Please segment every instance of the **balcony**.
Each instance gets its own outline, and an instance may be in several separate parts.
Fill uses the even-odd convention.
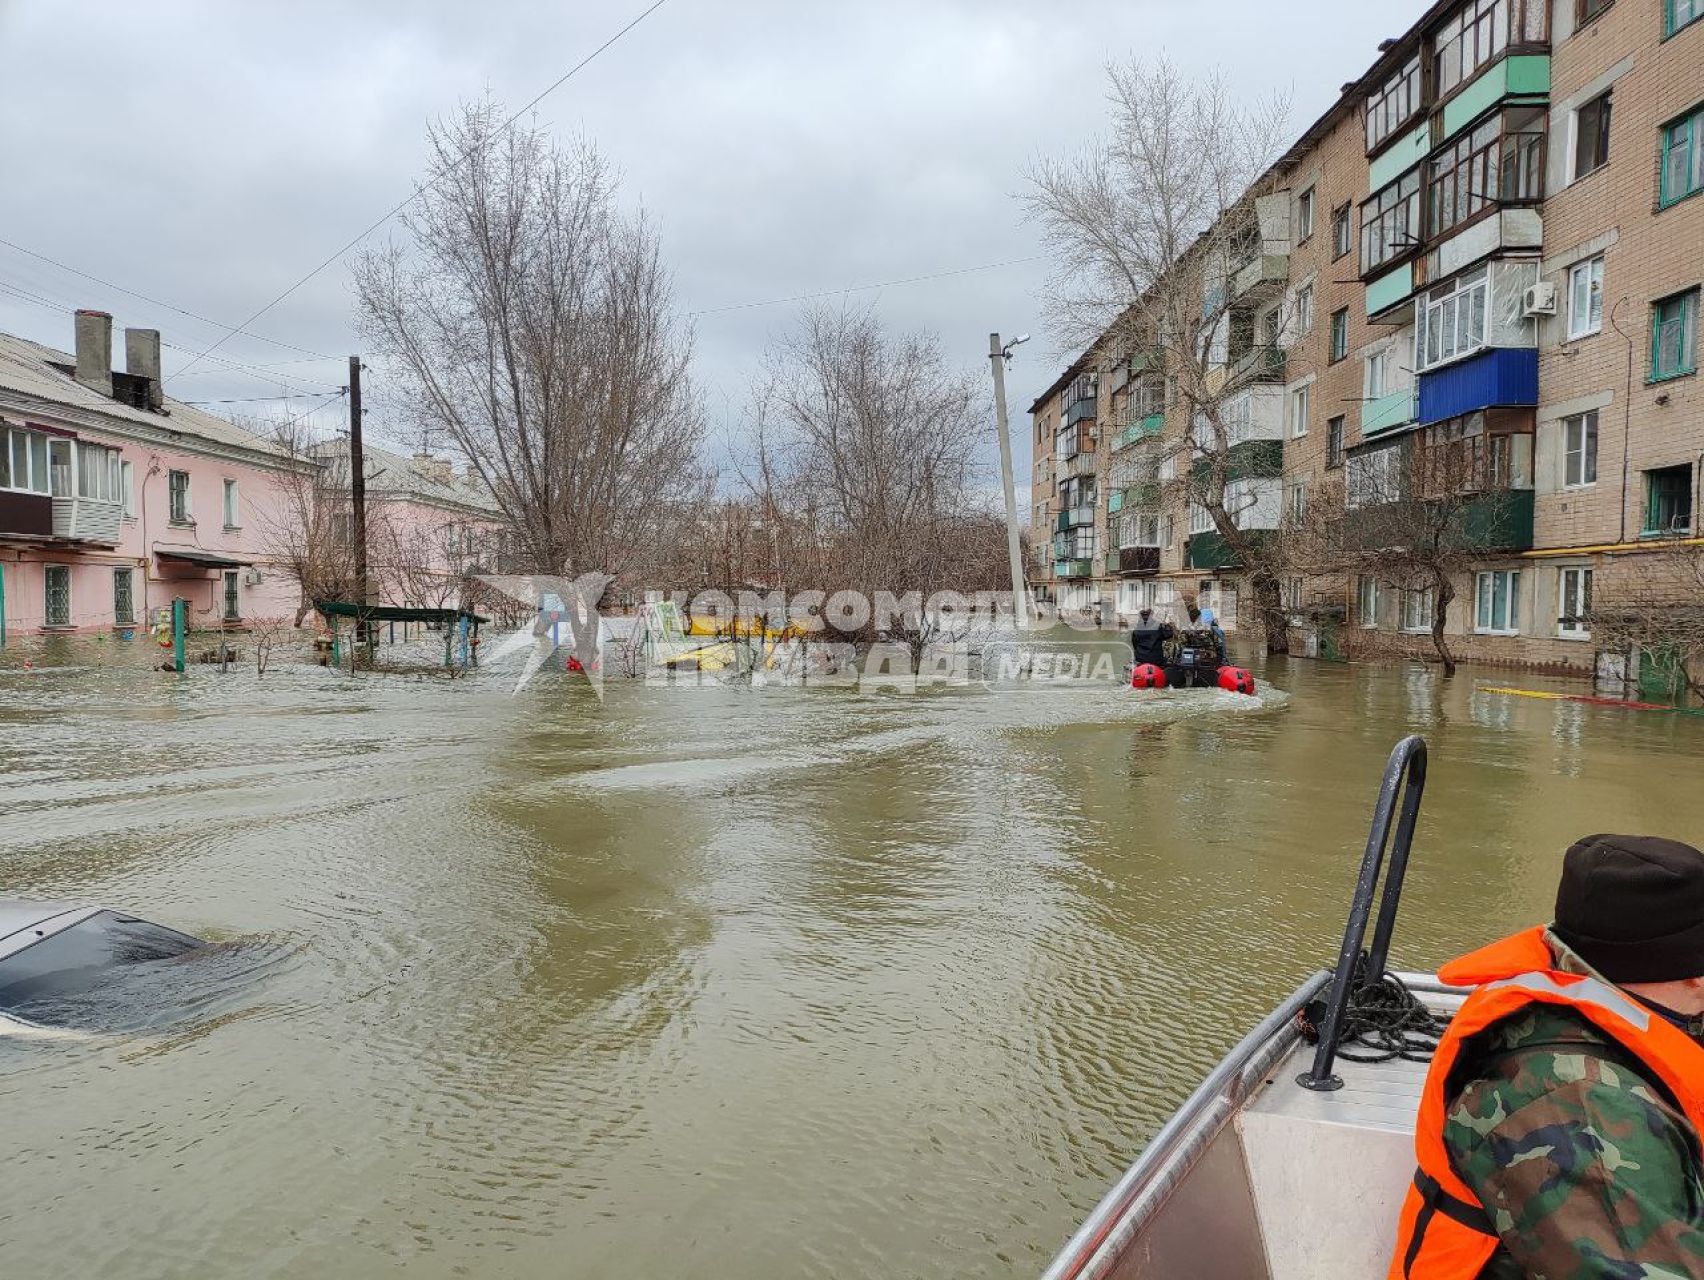
[[[1066,426],[1073,426],[1085,421],[1092,421],[1097,417],[1098,409],[1098,400],[1093,398],[1074,401],[1066,410],[1065,421]]]
[[[1143,440],[1157,437],[1164,432],[1165,416],[1163,411],[1136,418],[1128,423],[1114,440],[1113,445],[1114,452],[1123,450]]]
[[[1185,566],[1191,570],[1215,571],[1242,567],[1238,559],[1223,536],[1215,531],[1191,535],[1186,543]],[[1244,533],[1253,544],[1273,536],[1271,532],[1255,530]]]
[[[1233,360],[1229,368],[1228,383],[1232,385],[1244,383],[1272,383],[1285,381],[1287,362],[1286,353],[1281,349],[1266,347],[1256,347]]]
[[[1077,559],[1075,560],[1057,560],[1054,565],[1054,577],[1061,579],[1089,578],[1094,576],[1094,561],[1090,559]]]
[[[116,547],[119,540],[122,517],[122,504],[79,497],[55,497],[51,499],[53,537]]]
[[[1233,444],[1228,451],[1226,459],[1227,481],[1279,477],[1283,471],[1283,443],[1279,440],[1251,440]],[[1204,484],[1210,474],[1212,459],[1202,457],[1194,462],[1191,469],[1192,477],[1198,485]]]
[[[1058,479],[1062,481],[1097,475],[1098,467],[1098,458],[1096,453],[1091,450],[1075,454],[1063,460],[1058,470]]]
[[[1081,505],[1061,511],[1057,518],[1056,527],[1057,532],[1063,533],[1075,528],[1089,526],[1094,523],[1095,509],[1094,505]]]
[[[1160,567],[1160,548],[1156,546],[1123,547],[1108,556],[1108,572],[1126,576],[1140,576],[1158,574]]]
[[[1494,407],[1530,407],[1538,404],[1538,352],[1531,348],[1493,348],[1419,377],[1417,420],[1422,424],[1436,423]]]
[[[45,494],[0,490],[0,540],[13,536],[35,539],[50,539],[54,534],[53,500]]]
[[[1233,280],[1233,301],[1259,303],[1275,297],[1282,292],[1289,277],[1288,256],[1263,254],[1250,261],[1238,271]]]
[[[1414,389],[1404,389],[1363,403],[1361,432],[1364,438],[1409,425],[1415,421],[1417,410],[1416,395]]]
[[[1528,551],[1534,547],[1535,517],[1535,497],[1532,489],[1509,489],[1490,492],[1466,502],[1450,515],[1439,539],[1450,550],[1483,553]],[[1370,551],[1390,549],[1417,527],[1426,528],[1429,519],[1405,509],[1408,503],[1354,508],[1344,513],[1343,544],[1351,550]]]

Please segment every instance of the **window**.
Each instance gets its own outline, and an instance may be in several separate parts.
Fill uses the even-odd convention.
[[[1573,112],[1573,125],[1572,180],[1584,177],[1607,164],[1609,160],[1610,130],[1612,107],[1612,94],[1607,92]]]
[[[49,565],[44,567],[45,611],[44,620],[47,627],[68,627],[71,622],[70,591],[70,567],[62,565]]]
[[[1596,410],[1563,420],[1566,465],[1565,485],[1570,488],[1590,486],[1597,482],[1599,416]]]
[[[1398,71],[1369,99],[1366,110],[1366,144],[1369,154],[1407,123],[1419,108],[1421,92],[1421,59],[1417,55]]]
[[[1361,269],[1363,274],[1369,274],[1381,266],[1405,256],[1418,247],[1421,224],[1421,208],[1422,168],[1415,168],[1362,204]]]
[[[1298,289],[1296,293],[1295,312],[1297,337],[1304,336],[1311,331],[1313,323],[1314,288],[1309,284]]]
[[[1347,358],[1348,350],[1349,317],[1348,308],[1333,313],[1331,320],[1329,361],[1334,364]]]
[[[168,472],[169,521],[178,524],[186,524],[191,522],[189,486],[189,474],[184,471],[173,470]]]
[[[228,570],[223,573],[223,602],[224,606],[223,617],[226,622],[240,621],[240,583],[238,571]]]
[[[1435,591],[1429,590],[1403,591],[1401,603],[1401,623],[1403,631],[1428,634],[1433,628],[1435,617]]]
[[[1288,493],[1287,509],[1290,520],[1293,526],[1299,526],[1305,521],[1307,504],[1306,499],[1306,484],[1298,483],[1289,488]]]
[[[1692,469],[1689,465],[1646,471],[1647,489],[1646,513],[1644,533],[1649,536],[1690,532],[1692,525]]]
[[[1296,612],[1302,609],[1303,592],[1304,588],[1303,579],[1298,577],[1290,577],[1284,581],[1282,602],[1287,611]]]
[[[238,482],[233,479],[224,479],[223,484],[223,511],[224,529],[235,530],[240,528],[240,512]]]
[[[1346,421],[1346,416],[1338,416],[1330,419],[1328,423],[1328,436],[1327,469],[1341,468],[1344,463],[1344,437]]]
[[[1463,135],[1427,163],[1426,235],[1434,238],[1499,203],[1535,202],[1543,198],[1546,114],[1544,108],[1521,107],[1491,117]]]
[[[1305,437],[1308,433],[1309,425],[1308,421],[1311,395],[1311,383],[1294,389],[1290,394],[1290,425],[1292,437],[1297,438]]]
[[[1346,203],[1333,212],[1332,227],[1332,261],[1340,259],[1350,253],[1353,247],[1352,207],[1350,203]]]
[[[1476,611],[1475,628],[1479,633],[1497,635],[1516,635],[1520,630],[1519,593],[1521,575],[1520,571],[1498,571],[1477,574]]]
[[[1425,369],[1472,352],[1484,345],[1489,287],[1488,268],[1482,267],[1431,291],[1418,309],[1417,356],[1419,367]]]
[[[116,503],[121,501],[119,451],[80,441],[77,446],[77,496],[89,500]]]
[[[0,489],[47,494],[49,490],[48,446],[47,437],[41,433],[16,429],[8,431],[0,426]]]
[[[1162,517],[1160,529],[1160,543],[1162,547],[1168,548],[1172,545],[1175,535],[1175,519],[1171,514],[1167,514]]]
[[[1592,606],[1593,570],[1589,568],[1564,568],[1559,571],[1559,605],[1558,634],[1563,637],[1583,639],[1591,637],[1588,621]]]
[[[1365,398],[1369,400],[1375,400],[1387,395],[1389,387],[1390,349],[1386,348],[1370,355],[1366,363]]]
[[[1300,194],[1297,207],[1297,244],[1304,244],[1312,237],[1314,230],[1316,194],[1312,187]]]
[[[197,940],[167,928],[109,911],[104,911],[10,954],[0,964],[0,1010],[27,1015],[33,1006],[52,1008],[57,1015],[86,1003],[78,998],[113,988],[115,972],[130,966],[173,958],[201,946]]]
[[[1569,298],[1568,339],[1574,340],[1601,332],[1603,312],[1604,257],[1600,255],[1588,261],[1575,265],[1569,273]]]
[[[1188,519],[1188,531],[1191,536],[1201,535],[1215,531],[1216,525],[1212,515],[1206,507],[1192,501],[1189,506]]]
[[[73,474],[73,444],[69,439],[53,438],[48,441],[48,459],[49,489],[53,497],[74,497]]]
[[[1362,576],[1358,579],[1357,604],[1357,615],[1361,628],[1372,629],[1377,627],[1380,607],[1380,585],[1376,579],[1368,576]]]
[[[1665,14],[1665,38],[1674,34],[1698,19],[1704,16],[1704,0],[1664,0]]]
[[[121,464],[120,479],[120,493],[122,504],[122,514],[128,518],[133,518],[137,515],[134,485],[134,464],[124,460]]]
[[[1615,0],[1577,0],[1576,25],[1583,25],[1592,21],[1612,6]]]
[[[127,568],[116,568],[114,572],[114,622],[118,624],[134,624],[135,616],[133,590],[134,570]]]
[[[1440,99],[1474,78],[1479,69],[1507,51],[1508,46],[1544,42],[1548,33],[1547,15],[1549,0],[1472,0],[1434,32],[1434,83]]]
[[[1704,189],[1704,107],[1699,107],[1685,117],[1666,126],[1663,132],[1663,148],[1660,204],[1668,206]]]
[[[1676,377],[1694,372],[1697,368],[1699,289],[1694,290],[1656,303],[1653,308],[1653,332],[1651,377],[1653,381]]]

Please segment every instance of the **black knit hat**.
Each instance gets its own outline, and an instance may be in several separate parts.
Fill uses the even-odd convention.
[[[1676,841],[1642,836],[1592,835],[1567,850],[1557,901],[1554,931],[1559,938],[1606,978],[1616,983],[1652,983],[1704,977],[1704,852]]]

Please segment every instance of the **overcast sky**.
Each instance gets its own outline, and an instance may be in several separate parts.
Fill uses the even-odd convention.
[[[1040,250],[1013,197],[1031,157],[1074,150],[1103,127],[1105,61],[1162,50],[1187,68],[1222,66],[1252,95],[1290,91],[1299,132],[1424,8],[1422,0],[1053,0],[862,0],[672,0],[538,107],[540,121],[565,135],[583,130],[625,173],[624,200],[642,203],[659,226],[684,309],[695,312],[700,375],[716,429],[735,419],[762,350],[797,307],[719,308],[1029,258]],[[650,0],[386,0],[235,3],[231,0],[0,0],[0,47],[5,67],[0,142],[0,238],[158,302],[140,300],[0,243],[0,329],[68,348],[71,307],[92,306],[165,333],[168,391],[189,401],[244,398],[335,389],[346,378],[336,357],[354,350],[349,272],[337,262],[253,325],[222,347],[219,358],[270,367],[264,378],[204,362],[181,379],[172,375],[224,331],[159,303],[234,327],[401,199],[421,166],[426,121],[487,90],[512,108],[527,101],[643,10]],[[852,294],[897,327],[935,329],[964,364],[985,363],[989,331],[1035,333],[1011,373],[1012,402],[1021,441],[1026,407],[1061,368],[1036,308],[1046,262]],[[374,424],[387,439],[407,438],[406,423]],[[224,406],[225,413],[276,411],[261,402]],[[342,409],[334,404],[317,418],[328,430]]]

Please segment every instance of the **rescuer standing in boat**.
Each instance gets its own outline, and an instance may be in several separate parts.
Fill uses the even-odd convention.
[[[1566,854],[1553,927],[1529,931],[1451,963],[1439,973],[1446,983],[1475,988],[1445,1033],[1428,1075],[1417,1125],[1418,1172],[1403,1212],[1391,1277],[1405,1280],[1624,1277],[1704,1277],[1704,1172],[1700,1152],[1704,1101],[1704,852],[1678,842],[1646,837],[1598,835],[1577,843]]]

